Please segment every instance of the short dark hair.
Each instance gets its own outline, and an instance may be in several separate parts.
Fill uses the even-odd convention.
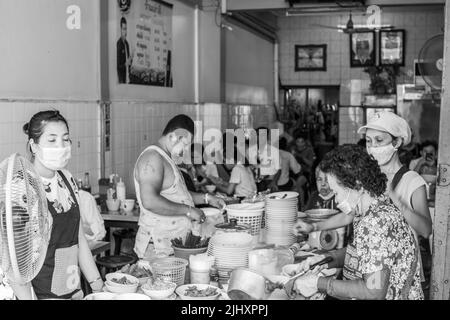
[[[426,147],[430,146],[434,147],[434,148],[437,152],[438,148],[438,143],[437,145],[436,141],[430,140],[425,140],[425,141],[421,143],[420,148],[420,150],[422,150]]]
[[[325,155],[324,158],[320,164],[320,170],[327,174],[330,174],[336,177],[343,186],[353,189],[358,190],[362,187],[373,197],[382,195],[386,190],[387,182],[387,178],[385,174],[381,172],[380,168],[376,160],[370,156],[361,146],[354,144],[347,144],[338,147]]]
[[[125,17],[122,17],[120,21],[120,27],[121,25],[121,28],[124,23],[126,26],[127,22],[127,21]]]
[[[192,119],[186,115],[182,114],[180,114],[171,119],[166,126],[163,132],[163,136],[165,136],[173,132],[178,129],[184,129],[191,133],[193,136],[194,134],[194,123]]]

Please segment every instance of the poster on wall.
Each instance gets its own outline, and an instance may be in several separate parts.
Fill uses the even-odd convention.
[[[368,32],[355,32],[350,34],[350,67],[364,67],[371,66],[375,65],[375,32],[370,31]]]
[[[173,87],[172,68],[172,17],[173,5],[159,0],[118,0],[118,10],[117,23],[118,39],[116,45],[117,74],[118,84],[124,84],[143,85],[165,87]]]

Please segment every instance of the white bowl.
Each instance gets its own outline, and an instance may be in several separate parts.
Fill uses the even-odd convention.
[[[109,281],[107,281],[106,283],[105,281],[105,286],[108,291],[112,293],[117,293],[121,294],[126,293],[136,293],[136,292],[138,288],[138,284],[137,284],[134,286],[111,286]]]
[[[219,288],[210,285],[204,284],[186,284],[188,285],[184,285],[177,287],[176,292],[181,299],[184,300],[215,300],[220,296],[221,292]],[[216,294],[211,296],[203,297],[193,297],[185,295],[186,290],[190,287],[194,287],[195,286],[199,290],[204,290],[208,288],[211,288],[216,289]]]
[[[120,200],[116,199],[108,199],[110,200],[106,200],[106,204],[109,211],[119,211],[120,207]]]
[[[153,299],[158,300],[162,300],[171,296],[174,292],[177,286],[176,283],[172,282],[166,282],[170,287],[171,288],[163,289],[153,289],[151,288],[149,283],[145,284],[141,287],[142,290],[145,294]]]
[[[134,209],[135,204],[135,200],[133,199],[126,199],[122,201],[122,207],[124,211],[128,213],[133,211]]]
[[[205,186],[206,190],[210,193],[212,193],[216,190],[216,186],[214,185],[207,185]]]
[[[111,285],[109,286],[120,287],[133,287],[139,285],[139,279],[135,277],[125,273],[115,272],[117,273],[112,273],[106,274],[105,279],[106,277],[107,283]],[[127,278],[128,281],[132,283],[133,284],[122,284],[112,281],[114,279],[120,279],[124,277]]]
[[[93,293],[88,295],[83,299],[85,300],[114,300],[114,299],[117,295],[118,294],[107,292],[96,292],[98,293]]]
[[[118,294],[113,300],[135,300],[133,301],[140,300],[151,300],[151,298],[146,295],[138,293],[126,293],[122,294]]]

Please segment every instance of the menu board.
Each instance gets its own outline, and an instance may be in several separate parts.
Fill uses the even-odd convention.
[[[117,76],[119,84],[149,85],[149,86],[172,87],[173,85],[171,65],[172,67],[172,14],[173,6],[163,1],[155,0],[118,0],[118,39],[116,44],[117,56]]]

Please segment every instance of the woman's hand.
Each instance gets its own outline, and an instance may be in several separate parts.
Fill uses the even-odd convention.
[[[212,206],[222,210],[223,209],[224,209],[226,205],[225,201],[221,198],[217,197],[218,196],[209,195],[208,198],[208,204],[210,204]]]
[[[204,212],[201,209],[193,207],[190,207],[188,217],[191,221],[195,221],[201,224],[205,222],[206,220],[206,216]]]
[[[300,263],[299,264],[298,268],[299,272],[308,271],[312,265],[326,258],[326,256],[324,255],[314,255],[316,256],[309,257],[305,260]],[[318,266],[313,270],[319,272],[322,270],[328,268],[328,264],[323,264],[325,265]]]
[[[314,226],[299,219],[295,225],[294,226],[293,231],[296,236],[298,236],[304,234],[308,234],[314,231]]]
[[[307,298],[308,298],[312,296],[319,291],[317,286],[319,277],[318,275],[319,274],[314,272],[310,272],[300,277],[296,280],[295,281],[294,286],[294,290],[298,293]]]
[[[102,292],[104,287],[104,283],[102,279],[99,279],[95,281],[91,283],[90,284],[91,288],[93,293]]]

